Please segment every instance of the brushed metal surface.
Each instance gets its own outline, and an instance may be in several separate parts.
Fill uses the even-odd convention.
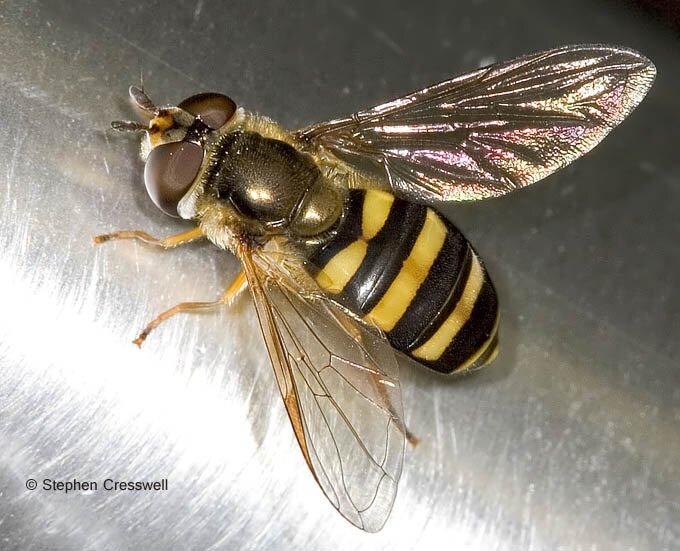
[[[415,549],[515,550],[520,549],[655,550],[680,548],[680,298],[678,290],[680,211],[678,38],[674,34],[614,2],[444,2],[322,2],[302,4],[267,2],[50,2],[0,3],[0,168],[3,221],[0,231],[0,543],[2,550],[163,549]],[[122,241],[93,249],[89,236],[114,229],[137,228],[162,236],[185,227],[164,217],[146,197],[135,139],[106,130],[110,120],[133,117],[125,91],[143,75],[146,90],[158,103],[172,103],[201,90],[221,91],[291,127],[348,113],[485,63],[558,45],[600,41],[634,47],[658,64],[658,82],[638,110],[591,155],[535,187],[504,198],[446,209],[485,259],[502,299],[501,351],[494,368],[455,382],[403,363],[402,376],[406,421],[422,443],[408,452],[394,512],[383,531],[371,536],[352,527],[329,505],[308,472],[287,423],[249,300],[242,300],[234,311],[172,319],[138,351],[130,342],[140,327],[159,311],[181,300],[213,299],[237,270],[236,260],[204,243],[165,253]],[[167,492],[104,491],[105,480],[168,480]],[[42,489],[43,479],[99,481],[99,490],[67,493]],[[39,482],[35,491],[25,489],[29,477]]]

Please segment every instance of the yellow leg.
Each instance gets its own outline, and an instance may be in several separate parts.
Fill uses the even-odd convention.
[[[118,231],[93,237],[94,244],[99,244],[113,240],[137,240],[147,244],[165,249],[173,248],[179,245],[193,241],[204,236],[202,229],[198,226],[187,231],[160,239],[154,237],[143,231],[135,230],[128,230]]]
[[[178,304],[171,308],[163,312],[151,321],[140,333],[133,343],[140,347],[149,334],[164,321],[176,314],[211,310],[222,305],[231,305],[236,297],[247,287],[247,282],[244,274],[241,270],[219,299],[211,302],[186,302]]]
[[[241,292],[247,288],[247,281],[244,273],[241,269],[237,275],[229,286],[224,293],[221,299],[224,304],[231,305],[235,299]]]

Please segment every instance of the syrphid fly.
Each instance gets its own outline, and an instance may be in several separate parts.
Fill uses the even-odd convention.
[[[650,60],[626,48],[596,45],[562,47],[483,68],[343,118],[289,132],[268,118],[248,112],[220,93],[195,94],[174,107],[157,107],[139,87],[130,87],[130,96],[149,122],[116,121],[111,125],[117,130],[141,132],[145,184],[152,201],[168,215],[196,221],[196,228],[161,240],[140,231],[120,231],[94,238],[96,243],[117,239],[135,239],[167,249],[203,237],[240,258],[242,271],[219,299],[208,303],[182,303],[156,317],[135,340],[139,345],[160,322],[178,312],[194,312],[228,304],[247,286],[251,293],[282,398],[307,465],[333,506],[352,523],[367,531],[379,531],[391,511],[402,467],[405,439],[414,440],[403,423],[395,350],[440,373],[455,373],[479,368],[494,359],[497,343],[498,311],[496,293],[480,259],[456,227],[428,204],[437,201],[478,200],[502,195],[545,177],[593,148],[638,105],[654,81],[655,69]]]

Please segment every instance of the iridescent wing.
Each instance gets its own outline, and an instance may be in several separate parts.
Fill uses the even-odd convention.
[[[282,397],[303,455],[315,478],[334,507],[353,524],[367,531],[377,531],[382,527],[392,508],[402,467],[406,431],[401,420],[401,402],[396,359],[389,344],[331,302],[313,285],[306,280],[302,270],[293,273],[299,266],[265,251],[243,247],[239,252]]]
[[[414,200],[472,200],[501,195],[530,184],[554,172],[593,148],[639,104],[656,77],[654,65],[639,53],[624,48],[598,45],[564,47],[526,56],[478,70],[432,86],[349,117],[311,126],[297,132],[298,138],[316,148],[323,147],[351,161],[357,156],[376,162],[396,192]]]

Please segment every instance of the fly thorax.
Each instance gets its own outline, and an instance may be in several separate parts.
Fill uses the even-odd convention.
[[[312,218],[314,213],[308,213],[309,191],[317,193],[322,176],[312,157],[297,150],[287,142],[265,137],[255,132],[237,131],[222,136],[212,147],[211,158],[205,180],[205,191],[216,198],[218,202],[234,209],[248,227],[264,234],[289,233],[290,225],[302,217],[303,221]]]

